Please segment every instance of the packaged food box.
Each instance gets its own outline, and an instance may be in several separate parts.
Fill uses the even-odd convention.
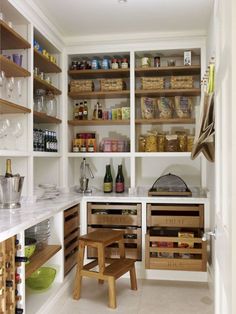
[[[122,114],[122,120],[129,120],[130,118],[130,107],[123,107],[121,108]]]
[[[112,110],[112,120],[117,120],[117,109],[115,108],[113,109]]]

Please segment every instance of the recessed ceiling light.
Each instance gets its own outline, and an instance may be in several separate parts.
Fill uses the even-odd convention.
[[[121,3],[126,3],[128,1],[126,0],[118,0],[118,3],[123,4]]]

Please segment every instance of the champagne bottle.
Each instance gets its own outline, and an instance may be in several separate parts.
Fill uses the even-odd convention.
[[[116,182],[115,189],[116,193],[123,193],[124,191],[124,178],[122,170],[122,165],[118,165],[118,172],[116,178]]]
[[[111,193],[113,189],[113,180],[112,178],[110,165],[106,165],[106,171],[104,179],[104,183],[103,187],[104,193]]]
[[[7,159],[6,162],[6,170],[5,177],[10,178],[8,177],[13,177],[11,167],[11,159]]]

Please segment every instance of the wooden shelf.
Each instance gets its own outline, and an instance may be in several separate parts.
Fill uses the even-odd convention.
[[[158,76],[177,75],[200,75],[201,70],[201,66],[199,65],[194,65],[190,66],[184,66],[164,67],[159,67],[141,68],[137,68],[135,69],[135,73],[136,77],[145,76]]]
[[[78,93],[72,92],[69,93],[68,96],[73,99],[80,99],[84,98],[91,99],[103,99],[122,98],[126,98],[130,97],[130,91],[128,90],[125,90],[121,91],[116,91],[104,92],[100,91],[90,92],[82,92]]]
[[[5,72],[5,76],[8,77],[28,77],[31,75],[30,72],[23,68],[17,65],[17,64],[3,56],[4,55],[0,55],[0,59],[1,69],[2,70]]]
[[[39,251],[36,252],[30,259],[30,263],[26,265],[25,276],[26,279],[35,271],[41,266],[45,263],[60,250],[61,250],[61,245],[48,245],[43,249]]]
[[[0,114],[6,114],[25,113],[30,113],[31,111],[30,109],[25,107],[11,102],[4,99],[0,98]]]
[[[12,28],[8,26],[8,24],[2,20],[0,20],[0,31],[1,35],[0,40],[1,46],[1,50],[16,49],[27,49],[31,47],[30,43],[28,42]]]
[[[91,126],[89,125],[97,126],[114,125],[128,125],[130,124],[130,120],[68,120],[68,124],[74,126]]]
[[[59,124],[63,121],[62,120],[52,116],[47,115],[46,113],[34,111],[33,116],[34,114],[34,122],[37,123],[50,123]]]
[[[114,78],[129,77],[130,75],[130,70],[129,68],[127,69],[116,69],[118,70],[110,69],[106,70],[102,69],[94,70],[69,70],[68,73],[72,78],[82,78],[80,79],[87,78],[92,78],[94,79],[99,78],[103,78],[110,77]]]
[[[135,120],[135,124],[193,124],[195,123],[195,119],[193,118],[174,118],[170,119],[137,119]]]
[[[46,57],[43,54],[39,53],[35,48],[34,51],[34,66],[39,68],[42,72],[47,73],[59,73],[62,71],[60,67],[58,67],[58,65],[52,62]]]
[[[136,152],[135,155],[135,157],[167,157],[191,157],[191,152]]]
[[[34,76],[34,88],[38,89],[42,89],[46,90],[51,91],[56,95],[60,95],[61,93],[61,91],[52,85],[47,82],[48,81],[43,80],[36,76]]]
[[[164,96],[200,96],[201,94],[201,89],[199,88],[193,88],[191,89],[167,89],[149,90],[137,90],[135,91],[135,95],[138,97],[143,97]]]

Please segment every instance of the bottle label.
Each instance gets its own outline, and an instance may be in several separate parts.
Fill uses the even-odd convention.
[[[112,192],[112,182],[105,182],[104,185],[104,192]]]
[[[117,182],[116,185],[116,192],[120,193],[118,192],[124,192],[124,182]]]

